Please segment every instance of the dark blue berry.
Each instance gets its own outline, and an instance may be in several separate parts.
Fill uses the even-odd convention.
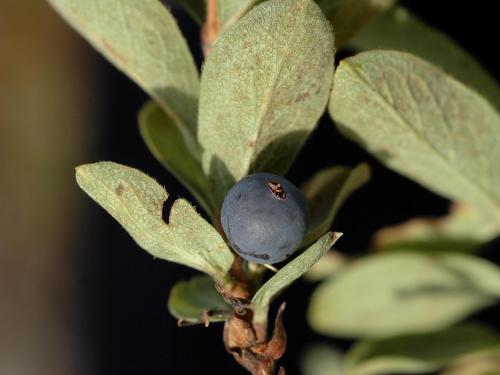
[[[246,260],[262,264],[270,264],[283,261],[297,250],[305,235],[307,227],[307,205],[301,192],[290,182],[284,178],[270,173],[256,173],[248,176],[239,181],[228,193],[223,203],[221,214],[221,223],[224,231],[233,249]]]

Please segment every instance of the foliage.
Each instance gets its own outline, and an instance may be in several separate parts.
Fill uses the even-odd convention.
[[[205,273],[173,286],[167,307],[182,325],[225,321],[224,341],[239,363],[255,373],[270,374],[284,350],[283,308],[279,308],[272,337],[267,337],[268,316],[272,302],[288,286],[305,273],[312,280],[323,280],[312,296],[308,317],[310,323],[320,334],[361,338],[345,355],[324,345],[311,348],[304,357],[303,370],[308,374],[376,374],[430,372],[451,365],[450,373],[462,373],[454,364],[464,356],[499,347],[499,336],[488,328],[469,324],[456,325],[477,310],[497,302],[500,295],[500,269],[473,252],[499,234],[500,224],[500,144],[499,86],[485,69],[454,42],[391,1],[309,0],[207,0],[207,5],[217,4],[214,23],[219,36],[204,65],[201,78],[185,41],[169,9],[156,0],[113,0],[105,1],[49,0],[56,10],[98,50],[153,98],[139,113],[139,131],[152,154],[187,187],[212,222],[206,222],[186,199],[175,199],[166,223],[161,215],[168,193],[162,186],[138,170],[107,161],[77,167],[76,177],[79,186],[125,228],[141,248],[158,258],[179,263]],[[352,193],[369,181],[371,171],[366,162],[353,167],[335,165],[319,171],[301,187],[309,207],[309,229],[298,255],[269,277],[264,267],[243,260],[231,250],[219,226],[221,202],[234,183],[252,172],[286,173],[326,108],[342,134],[355,142],[386,166],[454,203],[448,216],[439,219],[419,218],[375,233],[373,254],[352,260],[338,252],[327,252],[342,234],[330,231],[340,207]],[[205,18],[205,1],[177,1],[201,25]],[[346,45],[365,52],[343,59],[334,73],[334,51]],[[464,366],[480,366],[468,361]],[[247,353],[244,359],[234,353]]]

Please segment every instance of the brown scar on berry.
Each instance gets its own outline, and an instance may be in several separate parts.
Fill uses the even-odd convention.
[[[274,181],[270,181],[269,180],[268,185],[274,197],[280,200],[285,200],[287,196],[287,192],[285,190],[282,185]]]

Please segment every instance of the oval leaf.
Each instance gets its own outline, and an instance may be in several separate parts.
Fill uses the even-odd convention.
[[[234,258],[232,253],[215,229],[197,214],[196,210],[185,200],[179,199],[174,202],[170,212],[168,224],[163,221],[162,216],[163,204],[168,197],[167,191],[151,178],[138,170],[111,162],[100,162],[76,167],[76,178],[79,185],[88,195],[98,203],[122,225],[142,248],[154,256],[166,260],[182,264],[207,273],[219,281],[223,280],[232,263]]]
[[[374,248],[378,251],[401,250],[409,250],[431,252],[437,251],[466,252],[471,252],[477,249],[483,244],[493,239],[498,233],[498,228],[479,214],[475,208],[461,204],[454,204],[448,215],[437,218],[416,218],[395,226],[383,228],[376,233],[373,240]]]
[[[139,116],[139,127],[142,138],[152,153],[190,192],[197,200],[206,212],[213,218],[214,212],[211,202],[210,190],[208,186],[208,181],[203,172],[200,163],[188,148],[178,128],[175,124],[175,120],[171,118],[154,102],[150,101],[141,109]]]
[[[367,257],[353,263],[319,286],[313,293],[309,309],[309,323],[319,332],[330,335],[352,337],[384,337],[407,333],[418,333],[435,331],[446,327],[464,318],[471,313],[495,302],[495,297],[500,296],[500,270],[493,264],[472,256],[457,254],[441,254],[434,256],[409,252],[389,252],[380,255]]]
[[[282,291],[305,273],[325,254],[342,235],[342,233],[332,232],[328,232],[314,244],[298,256],[288,263],[269,279],[256,293],[252,299],[252,307],[254,311],[254,320],[258,322],[262,322],[266,320],[269,306],[273,299],[277,297]]]
[[[169,311],[175,318],[179,319],[179,323],[206,324],[210,322],[219,322],[224,321],[230,316],[232,309],[224,300],[223,296],[215,289],[214,282],[210,277],[203,275],[199,275],[192,278],[188,281],[183,281],[177,282],[171,290],[169,295],[168,304]]]
[[[363,163],[354,168],[340,167],[327,168],[317,173],[300,188],[307,200],[309,211],[309,217],[308,232],[304,240],[305,246],[309,245],[315,241],[322,235],[329,230],[338,211],[349,195],[368,181],[371,173],[368,165]]]
[[[402,336],[388,339],[366,341],[356,344],[346,356],[346,373],[355,375],[373,375],[433,372],[447,365],[465,355],[476,353],[487,350],[500,349],[500,336],[486,327],[473,324],[466,324],[435,333]]]
[[[265,171],[283,175],[287,170],[324,110],[333,74],[333,36],[331,28],[321,11],[312,0],[270,0],[254,8],[232,27],[220,36],[205,64],[202,77],[198,137],[204,150],[203,167],[205,172],[212,180],[219,204],[221,203],[228,189],[238,180],[252,171]]]
[[[191,54],[175,20],[165,6],[158,0],[108,0],[104,1],[94,0],[49,0],[56,10],[105,57],[126,74],[159,103],[180,128],[190,147],[196,148],[195,140],[197,119],[197,100],[199,93],[199,76]]]
[[[466,202],[476,207],[498,225],[500,224],[500,164],[496,161],[500,160],[500,116],[488,102],[476,93],[428,63],[407,53],[388,51],[371,51],[343,60],[337,70],[329,109],[341,132],[361,145],[388,167],[416,181],[435,192],[454,200]]]
[[[320,6],[329,21],[333,24],[336,37],[336,47],[341,48],[361,29],[379,15],[391,7],[395,2],[395,0],[317,0],[318,5]]]
[[[484,95],[498,110],[500,106],[500,86],[494,77],[468,52],[449,37],[425,23],[402,6],[397,6],[374,20],[353,37],[349,44],[352,48],[363,50],[376,49],[389,49],[409,52],[438,66],[457,79]]]
[[[217,15],[220,23],[221,31],[222,33],[230,26],[242,17],[253,5],[262,0],[217,0]]]

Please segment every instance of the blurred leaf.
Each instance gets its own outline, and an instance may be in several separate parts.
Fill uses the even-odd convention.
[[[217,198],[216,203],[221,203],[228,189],[238,180],[252,171],[264,171],[284,175],[323,112],[330,91],[333,69],[333,35],[330,26],[321,11],[312,0],[271,0],[254,8],[236,24],[221,35],[207,59],[203,72],[200,102],[199,140],[204,150],[203,163],[204,172],[211,177]]]
[[[319,239],[316,243],[311,246],[301,254],[288,263],[276,273],[268,280],[264,284],[255,294],[252,300],[252,304],[254,311],[254,320],[258,322],[265,321],[270,303],[286,288],[311,268],[330,248],[342,235],[342,233],[332,232],[328,232]]]
[[[441,375],[473,375],[477,374],[486,375],[496,375],[500,374],[500,351],[498,350],[490,350],[483,352],[462,357],[450,365]]]
[[[500,295],[500,269],[493,264],[482,259],[462,254],[439,254],[432,256],[420,253],[404,252],[389,252],[364,258],[352,263],[319,286],[312,295],[308,316],[310,324],[319,332],[329,335],[352,337],[384,337],[402,334],[430,332],[442,329],[464,318],[473,312],[494,303]]]
[[[198,72],[188,47],[174,19],[166,7],[158,0],[109,0],[105,1],[93,0],[49,0],[55,9],[106,58],[131,78],[160,104],[179,128],[192,150],[196,150],[197,100],[199,93],[199,81]]]
[[[395,226],[383,228],[374,234],[374,249],[382,251],[404,249],[418,251],[436,251],[469,252],[473,251],[483,244],[493,239],[498,232],[498,228],[479,215],[476,209],[462,204],[454,204],[448,215],[438,218],[416,218]]]
[[[167,191],[152,179],[138,170],[111,162],[101,162],[79,166],[76,170],[76,176],[79,186],[93,199],[98,203],[122,225],[142,248],[154,256],[166,260],[182,264],[207,273],[219,281],[223,280],[233,261],[233,255],[215,229],[197,214],[196,210],[185,199],[179,199],[174,202],[171,208],[168,224],[163,221],[162,216],[163,204],[168,197]]]
[[[327,231],[329,230],[337,213],[341,206],[347,199],[350,194],[368,181],[371,173],[370,168],[366,163],[361,163],[354,168],[340,167],[333,167],[324,169],[318,172],[301,187],[308,204],[309,212],[309,217],[308,232],[304,240],[305,245],[311,244]]]
[[[190,192],[196,199],[207,213],[213,218],[214,212],[211,202],[210,191],[207,180],[201,168],[201,164],[192,154],[185,143],[179,130],[175,124],[175,120],[171,118],[154,102],[150,101],[144,105],[139,114],[139,125],[141,136],[151,152]]]
[[[329,21],[333,24],[336,38],[335,43],[338,49],[342,48],[356,33],[375,18],[395,4],[396,0],[316,0]]]
[[[361,342],[355,345],[347,355],[346,360],[346,373],[354,375],[373,375],[395,373],[399,374],[433,372],[447,365],[451,362],[465,355],[495,348],[500,349],[500,336],[486,327],[473,324],[466,324],[435,333],[403,336],[379,340],[373,340]]]
[[[468,52],[448,36],[428,25],[403,7],[398,6],[383,14],[356,34],[350,42],[351,47],[362,50],[375,49],[391,49],[409,52],[426,60],[440,67],[448,73],[485,96],[495,107],[500,108],[500,86],[493,76]]]
[[[402,52],[386,51],[371,51],[343,60],[337,70],[329,109],[341,132],[361,145],[388,167],[416,181],[435,192],[451,199],[471,204],[496,225],[500,225],[500,164],[496,161],[500,160],[500,116],[490,104],[476,93],[433,66],[418,58]]]
[[[309,347],[305,352],[302,357],[300,365],[302,375],[343,375],[343,357],[341,352],[328,345],[322,344],[316,344]]]
[[[221,294],[217,291],[211,278],[205,275],[199,275],[191,278],[189,281],[183,281],[177,282],[171,290],[168,301],[168,307],[171,314],[176,318],[183,322],[192,323],[207,323],[205,319],[211,322],[218,322],[225,321],[233,309],[224,300]]]
[[[175,2],[182,6],[185,10],[199,25],[203,24],[205,19],[206,9],[206,0],[175,0]]]
[[[304,274],[304,277],[307,281],[314,282],[322,280],[332,275],[337,272],[348,264],[348,258],[342,254],[334,249],[330,250],[315,264]]]

